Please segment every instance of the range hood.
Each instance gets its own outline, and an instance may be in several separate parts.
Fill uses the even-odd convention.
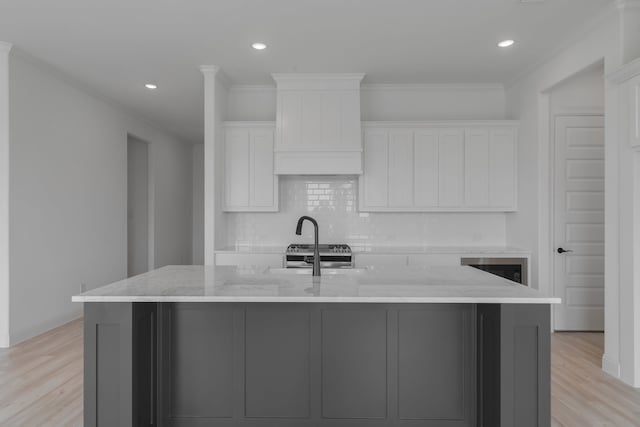
[[[362,174],[362,147],[360,107],[360,83],[365,74],[299,74],[272,74],[277,86],[276,142],[274,153],[275,173],[283,175],[289,174],[302,175],[335,175],[339,174],[354,175]]]

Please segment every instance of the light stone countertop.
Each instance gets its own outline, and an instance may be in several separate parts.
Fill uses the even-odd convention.
[[[530,288],[471,267],[463,266],[421,267],[399,267],[341,270],[324,270],[319,282],[314,282],[309,270],[297,269],[270,269],[262,267],[167,266],[141,275],[103,286],[73,297],[74,302],[275,302],[302,303],[474,303],[513,304],[552,304],[561,303],[559,298],[550,297]]]

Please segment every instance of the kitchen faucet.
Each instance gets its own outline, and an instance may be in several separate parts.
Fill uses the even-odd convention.
[[[320,259],[318,241],[319,241],[318,232],[318,225],[317,221],[313,218],[308,216],[301,216],[298,221],[296,229],[296,235],[301,235],[303,222],[306,220],[310,221],[314,226],[314,249],[313,262],[312,275],[315,277],[321,277]]]

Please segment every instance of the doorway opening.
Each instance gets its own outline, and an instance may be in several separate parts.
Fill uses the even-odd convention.
[[[551,275],[554,295],[562,298],[562,304],[554,306],[553,329],[559,331],[604,331],[604,216],[605,212],[604,185],[605,136],[604,127],[604,64],[597,64],[578,73],[549,90],[549,121],[552,186],[551,205],[551,229],[550,238],[552,249]]]
[[[147,272],[152,266],[150,250],[150,243],[152,235],[150,225],[150,213],[149,144],[146,142],[131,135],[127,135],[127,277]]]

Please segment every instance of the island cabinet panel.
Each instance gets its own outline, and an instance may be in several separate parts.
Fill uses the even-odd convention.
[[[484,304],[478,306],[478,362],[479,368],[478,383],[478,421],[480,426],[515,427],[538,427],[549,426],[551,422],[550,409],[550,309],[548,305],[510,304]]]
[[[550,334],[548,305],[507,304],[257,303],[86,303],[85,310],[85,426],[227,427],[238,426],[306,427],[397,426],[428,427],[541,427],[550,425]]]
[[[475,383],[471,375],[474,356],[472,325],[472,311],[470,307],[450,306],[445,305],[427,310],[400,310],[398,322],[398,385],[398,408],[400,420],[430,420],[438,425],[447,426],[468,426],[473,418],[475,407],[473,388]]]
[[[157,415],[157,380],[155,360],[157,356],[156,327],[156,303],[141,304],[121,303],[86,303],[84,310],[84,362],[84,425],[88,427],[100,427],[119,426],[128,427],[144,425],[149,426],[159,425]]]
[[[279,311],[267,308],[247,308],[245,315],[245,328],[246,332],[245,343],[245,416],[253,418],[308,418],[310,414],[310,314],[308,310],[283,306]]]
[[[332,419],[384,419],[387,414],[387,311],[383,309],[331,309],[322,311],[322,417]]]
[[[233,344],[233,312],[231,307],[221,307],[214,309],[206,304],[190,303],[180,303],[173,306],[171,312],[170,382],[171,408],[170,415],[176,425],[180,425],[177,421],[188,420],[194,417],[215,418],[232,418],[233,398],[233,372],[232,368],[234,359]]]

